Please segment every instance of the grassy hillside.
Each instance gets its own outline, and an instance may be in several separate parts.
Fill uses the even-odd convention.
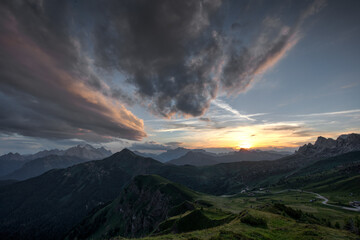
[[[302,176],[311,175],[326,171],[332,170],[340,167],[343,168],[349,166],[351,166],[360,162],[360,151],[355,151],[357,152],[352,152],[340,155],[333,157],[320,160],[303,168],[295,173],[293,176],[295,177],[298,176]]]
[[[311,239],[315,240],[320,239],[326,239],[330,240],[341,239],[354,240],[359,238],[356,235],[348,231],[329,227],[322,225],[303,222],[300,222],[288,216],[255,209],[248,209],[238,214],[236,218],[228,223],[203,230],[196,230],[191,232],[181,233],[175,233],[158,236],[154,236],[143,238],[145,240],[153,240],[188,239],[197,240],[230,240],[234,239],[249,240],[256,240],[261,239],[272,240],[286,240],[290,239],[307,240]],[[117,237],[115,239],[124,239],[123,237]]]
[[[287,178],[283,178],[279,183],[282,188],[298,188],[319,193],[330,199],[328,203],[348,206],[350,201],[359,200],[360,198],[360,152],[353,152],[326,159],[321,160],[304,168]]]
[[[315,198],[314,194],[305,192],[283,191],[279,192],[273,191],[268,192],[262,191],[249,191],[248,193],[231,197],[223,197],[194,193],[189,189],[191,198],[173,207],[166,218],[152,231],[147,231],[149,236],[144,238],[149,240],[166,239],[290,239],[358,239],[357,235],[346,229],[347,219],[357,219],[358,213],[322,205],[320,201],[310,202]],[[113,232],[110,226],[121,226],[117,221],[112,222],[113,217],[106,216],[106,221],[103,225],[107,228],[101,228],[102,234],[93,234],[90,238],[97,239],[108,238]],[[143,183],[150,189],[155,189],[159,187],[157,179],[148,178],[140,181],[139,185]],[[112,239],[125,239],[122,233]],[[164,191],[168,194],[173,195],[174,191]],[[102,210],[93,216],[101,215]],[[178,188],[182,193],[184,188]],[[146,205],[141,208],[149,209]],[[87,229],[94,229],[92,225]],[[109,206],[114,207],[111,203]],[[104,231],[108,234],[104,235]]]

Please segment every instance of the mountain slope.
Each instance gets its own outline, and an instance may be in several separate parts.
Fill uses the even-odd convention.
[[[309,175],[318,173],[336,168],[341,167],[350,166],[355,163],[360,162],[360,151],[353,151],[355,152],[351,152],[328,158],[320,160],[310,165],[303,168],[294,174],[293,176],[298,176]]]
[[[350,201],[355,201],[360,199],[360,190],[359,186],[360,182],[360,151],[348,153],[325,159],[320,160],[301,169],[288,177],[281,179],[279,185],[285,188],[299,188],[320,193],[329,198],[331,203],[341,204],[348,206]]]
[[[197,193],[180,185],[171,182],[157,175],[140,175],[135,177],[133,181],[123,190],[119,197],[103,208],[95,212],[84,220],[78,225],[68,234],[67,239],[109,238],[118,235],[129,237],[137,237],[147,235],[156,229],[159,223],[166,219],[174,207],[186,201],[192,201],[197,197]]]
[[[142,152],[134,151],[137,155],[145,157],[150,157],[161,162],[167,162],[180,157],[191,151],[190,149],[182,148],[183,147],[179,147],[175,149],[170,149],[165,152],[159,154]]]
[[[179,147],[175,149],[173,149],[167,150],[167,151],[158,155],[153,159],[155,159],[162,162],[167,162],[174,159],[178,158],[184,155],[190,151],[190,149],[182,148],[183,147]]]
[[[8,174],[21,167],[26,161],[26,159],[21,155],[17,153],[10,153],[0,156],[0,176],[3,176]]]
[[[190,151],[180,158],[174,159],[166,163],[178,165],[190,165],[199,166],[214,165],[220,163],[226,163],[246,161],[255,161],[270,160],[274,160],[282,158],[286,156],[286,155],[280,153],[264,151],[254,150],[241,149],[237,152],[232,152],[227,154],[219,155],[210,154],[204,151]]]
[[[107,150],[103,147],[99,148],[95,148],[90,145],[86,144],[87,145],[78,145],[74,147],[70,148],[66,150],[57,150],[59,149],[47,150],[41,151],[34,154],[26,155],[21,155],[18,153],[11,153],[4,155],[0,156],[0,176],[3,179],[17,179],[22,180],[31,177],[37,176],[43,173],[48,170],[55,168],[61,168],[70,166],[78,163],[87,161],[92,160],[99,160],[109,156],[112,154],[111,151]],[[28,162],[34,161],[35,159],[36,161],[25,166],[23,165]],[[64,156],[63,158],[53,156]],[[82,158],[82,161],[78,160]],[[23,169],[19,169],[23,167]]]
[[[27,155],[23,156],[28,160],[32,160],[45,157],[52,155],[56,155],[59,156],[64,155],[64,150],[54,149],[50,150],[45,150],[35,153],[36,154]]]
[[[146,172],[146,169],[151,169],[161,163],[151,159],[145,159],[134,154],[127,150],[125,150],[101,161],[92,161],[77,165],[66,169],[52,170],[40,176],[24,181],[5,186],[0,189],[0,238],[5,239],[11,238],[22,239],[49,239],[49,237],[55,239],[61,239],[64,233],[86,216],[93,208],[106,202],[111,201],[119,194],[124,185],[128,183],[132,177]]]
[[[188,165],[199,166],[214,165],[219,163],[219,161],[217,161],[217,157],[201,152],[191,151],[190,151],[185,154],[185,155],[181,157],[167,162],[167,163],[177,165]]]
[[[4,179],[4,176],[8,175],[21,168],[25,163],[36,159],[41,158],[47,157],[52,155],[61,156],[67,156],[76,158],[80,158],[84,160],[99,160],[108,157],[112,154],[111,151],[107,150],[103,147],[99,148],[95,148],[88,144],[84,145],[78,145],[74,147],[64,150],[54,149],[41,151],[34,154],[25,155],[21,155],[18,153],[10,153],[0,156],[0,177]],[[30,169],[30,166],[26,166],[27,172],[32,172],[34,173],[38,172],[42,173],[46,171],[40,171],[37,169]],[[57,161],[52,164],[56,167],[58,165]],[[29,176],[36,176],[39,174],[29,174]],[[53,169],[50,167],[45,167],[46,170]],[[66,167],[74,164],[65,164],[65,168]],[[18,173],[14,173],[14,176],[19,176]],[[20,177],[20,179],[24,179],[28,177]],[[22,173],[26,170],[21,170]],[[49,161],[50,166],[51,165]]]
[[[286,154],[275,152],[257,150],[245,149],[240,149],[240,150],[236,152],[230,153],[228,155],[220,156],[219,162],[226,163],[232,162],[249,161],[275,160],[278,159],[285,157],[288,154]]]
[[[64,168],[87,161],[87,160],[81,158],[70,156],[63,156],[51,155],[41,158],[35,159],[26,163],[20,168],[9,174],[3,177],[3,179],[7,179],[24,180],[33,177],[38,176],[49,170],[54,169]]]
[[[64,233],[80,221],[95,207],[116,198],[120,193],[123,187],[135,176],[141,174],[157,174],[170,180],[184,185],[198,191],[216,194],[236,193],[249,184],[276,174],[284,174],[289,171],[288,166],[293,167],[282,162],[274,164],[269,161],[260,162],[243,162],[201,167],[166,165],[150,158],[144,158],[136,155],[129,150],[125,149],[103,160],[87,162],[65,169],[51,170],[40,176],[25,181],[19,182],[0,188],[0,237],[7,238],[49,239],[49,235],[52,239],[61,239]],[[21,225],[21,231],[18,230]]]

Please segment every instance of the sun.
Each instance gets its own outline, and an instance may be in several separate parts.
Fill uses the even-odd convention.
[[[244,142],[238,145],[239,148],[246,148],[247,149],[252,147],[252,145],[253,144]]]

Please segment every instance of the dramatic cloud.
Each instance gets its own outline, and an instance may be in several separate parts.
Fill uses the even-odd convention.
[[[210,16],[220,5],[220,1],[163,1],[107,1],[99,7],[104,14],[103,22],[99,20],[95,33],[97,64],[111,71],[117,70],[127,76],[127,81],[136,86],[139,97],[152,102],[150,108],[153,112],[168,117],[176,113],[188,114],[195,116],[202,115],[205,109],[209,107],[210,100],[216,97],[217,85],[211,77],[211,70],[218,58],[217,39],[208,32],[210,24]],[[205,42],[207,49],[202,49]]]
[[[293,24],[285,25],[278,17],[258,16],[263,18],[262,22],[257,25],[258,33],[247,42],[241,41],[245,37],[249,37],[247,33],[231,34],[224,29],[226,25],[218,12],[221,7],[221,1],[142,1],[107,1],[99,7],[104,14],[103,19],[97,22],[94,37],[96,44],[96,63],[110,71],[119,71],[127,76],[127,82],[135,86],[139,97],[148,101],[150,110],[165,117],[170,117],[175,114],[198,116],[203,114],[209,107],[211,101],[217,97],[219,91],[234,94],[244,91],[248,88],[255,77],[275,65],[297,42],[300,37],[299,31],[305,19],[317,12],[324,5],[324,1],[315,1],[302,11],[297,13],[298,17]],[[233,23],[230,28],[235,31],[245,26],[245,23]]]
[[[243,115],[220,100],[213,101],[220,93],[235,94],[246,90],[255,77],[275,65],[297,42],[301,36],[300,29],[306,19],[324,6],[324,1],[315,1],[296,14],[297,18],[290,24],[284,24],[279,16],[257,15],[261,22],[254,22],[255,30],[248,34],[249,27],[246,22],[225,21],[229,11],[220,0],[193,1],[189,0],[161,0],[149,1],[139,0],[75,1],[26,0],[22,1],[1,1],[0,9],[0,132],[6,134],[18,134],[26,136],[59,139],[81,139],[91,141],[111,141],[115,138],[139,140],[146,136],[142,120],[133,115],[126,107],[132,104],[141,104],[157,115],[169,118],[174,115],[202,116],[212,103],[239,118],[252,121],[250,116]],[[247,8],[243,8],[238,14],[244,14]],[[203,117],[203,125],[210,121]]]
[[[143,122],[135,116],[120,103],[108,97],[97,89],[107,87],[92,70],[87,60],[81,52],[81,44],[71,37],[70,29],[67,25],[66,16],[69,9],[65,1],[3,1],[0,6],[0,109],[0,132],[8,134],[16,133],[26,136],[60,139],[76,138],[91,141],[105,141],[114,138],[124,138],[134,140],[138,140],[146,136],[143,127]]]

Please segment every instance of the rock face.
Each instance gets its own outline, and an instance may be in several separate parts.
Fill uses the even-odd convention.
[[[351,133],[353,134],[341,135],[336,140],[329,138],[319,137],[314,144],[306,144],[298,149],[297,154],[302,155],[308,157],[328,157],[335,156],[341,154],[360,150],[360,134]]]

